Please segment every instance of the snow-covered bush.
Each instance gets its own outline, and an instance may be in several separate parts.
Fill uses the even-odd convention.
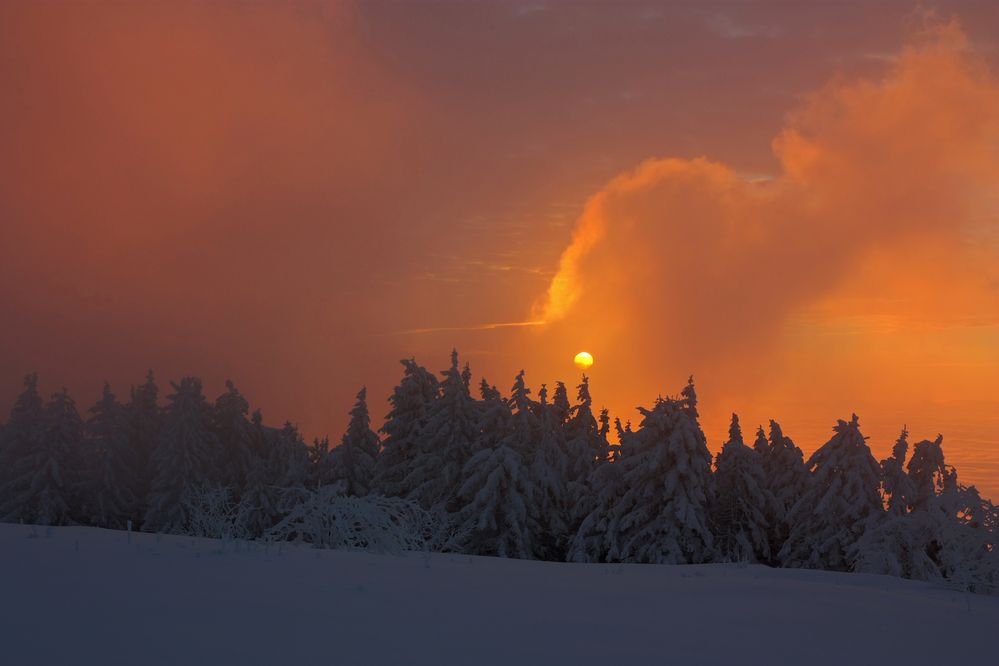
[[[248,507],[234,501],[228,488],[224,487],[192,487],[185,492],[183,502],[189,523],[187,533],[194,536],[227,540],[249,537],[244,527],[245,521],[241,520],[241,515]]]
[[[303,541],[319,548],[358,550],[385,553],[400,553],[404,551],[423,551],[444,549],[453,536],[446,520],[441,514],[426,511],[414,502],[402,499],[371,495],[360,497],[342,495],[334,488],[325,488],[309,493],[307,498],[293,509],[290,514],[266,533],[265,538],[276,541]]]
[[[887,516],[864,534],[851,550],[855,572],[882,574],[949,585],[966,591],[996,594],[999,590],[999,552],[989,544],[989,532],[959,522],[942,512],[934,510]]]

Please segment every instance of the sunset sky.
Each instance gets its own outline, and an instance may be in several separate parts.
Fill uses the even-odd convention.
[[[963,480],[999,497],[999,3],[984,2],[774,3],[341,3],[21,2],[0,3],[0,409],[7,411],[25,373],[37,370],[45,393],[67,386],[85,409],[108,379],[121,397],[153,367],[161,381],[199,374],[213,398],[230,377],[270,422],[293,420],[306,434],[339,437],[356,391],[365,384],[378,426],[405,356],[440,371],[454,346],[475,372],[506,392],[522,367],[531,386],[578,383],[575,352],[590,351],[593,399],[624,420],[695,376],[710,448],[717,451],[734,410],[747,430],[774,417],[807,454],[828,439],[834,421],[856,412],[876,454],[884,455],[904,423],[915,441],[944,433],[944,449]]]

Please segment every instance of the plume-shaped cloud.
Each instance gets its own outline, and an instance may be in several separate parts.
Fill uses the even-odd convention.
[[[996,229],[999,216],[995,187],[999,173],[999,84],[969,46],[959,26],[954,22],[930,27],[894,60],[881,80],[835,80],[805,99],[772,144],[780,169],[773,179],[746,179],[727,165],[707,159],[651,159],[611,181],[586,204],[546,295],[535,307],[535,317],[551,322],[557,330],[593,326],[606,345],[626,338],[637,351],[633,363],[682,361],[687,368],[703,368],[767,343],[792,314],[822,299],[852,278],[875,254],[887,252],[901,267],[913,246],[946,247],[960,270],[948,272],[980,283],[982,276],[970,266],[984,266],[980,241],[983,231]],[[999,311],[995,301],[983,307],[994,322]]]

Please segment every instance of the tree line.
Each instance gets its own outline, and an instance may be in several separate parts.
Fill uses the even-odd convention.
[[[31,374],[0,430],[0,520],[48,525],[83,525],[182,534],[204,533],[206,520],[221,521],[242,538],[298,538],[322,545],[317,532],[290,528],[338,498],[351,500],[351,530],[366,513],[358,506],[385,507],[379,529],[390,529],[417,509],[446,527],[446,537],[419,541],[446,551],[552,561],[664,563],[746,562],[780,566],[877,573],[948,583],[971,591],[999,591],[998,509],[974,488],[959,483],[956,470],[945,462],[941,437],[910,444],[904,427],[889,457],[880,461],[872,455],[855,415],[834,425],[832,438],[807,459],[775,420],[757,429],[749,444],[734,413],[727,440],[713,459],[699,422],[693,378],[677,395],[658,398],[650,408],[641,407],[637,428],[595,410],[585,374],[571,399],[563,382],[532,394],[521,371],[506,396],[483,379],[473,393],[471,370],[452,353],[450,366],[438,376],[407,358],[379,436],[371,427],[365,389],[360,390],[346,430],[337,446],[320,437],[307,444],[293,423],[269,427],[230,381],[215,402],[209,401],[198,378],[183,378],[162,401],[152,372],[121,402],[106,383],[101,398],[82,416],[65,389],[44,401]],[[368,537],[355,533],[348,543],[363,544]],[[327,510],[326,522],[346,519]]]

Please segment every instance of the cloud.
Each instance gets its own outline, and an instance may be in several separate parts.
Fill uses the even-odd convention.
[[[773,38],[779,35],[780,31],[777,27],[756,25],[743,22],[728,14],[720,13],[709,16],[706,22],[709,28],[718,34],[728,39],[739,39],[761,37]]]
[[[999,321],[997,299],[981,299],[990,290],[979,271],[998,257],[971,237],[998,226],[994,190],[999,174],[999,86],[979,57],[970,50],[958,24],[937,24],[918,34],[879,80],[835,80],[806,98],[772,143],[781,170],[774,179],[746,179],[729,166],[710,159],[651,159],[612,180],[587,202],[544,298],[534,307],[535,318],[549,321],[555,336],[586,329],[588,338],[611,348],[625,367],[677,367],[710,372],[731,363],[760,360],[791,318],[850,284],[857,275],[874,275],[873,257],[903,274],[913,290],[895,289],[897,298],[918,301],[923,309],[908,307],[912,319],[933,317],[926,309],[949,302],[944,292],[932,303],[922,297],[927,275],[947,275],[955,292],[977,294],[972,306],[982,320]],[[935,265],[906,265],[906,259],[932,255]],[[901,282],[881,271],[881,286]],[[878,283],[866,285],[868,295],[878,292]],[[628,351],[616,347],[626,338]]]
[[[396,332],[397,335],[415,335],[431,333],[438,333],[474,331],[489,331],[508,328],[517,328],[541,326],[547,322],[541,321],[521,321],[519,322],[506,322],[479,324],[464,326],[434,327],[412,329]]]
[[[249,395],[263,395],[270,413],[293,415],[308,398],[269,388],[309,368],[332,365],[329,339],[351,346],[371,327],[354,322],[371,308],[374,256],[390,265],[405,252],[384,242],[395,233],[395,195],[411,178],[398,156],[416,143],[411,128],[426,123],[425,98],[372,57],[362,18],[346,3],[3,3],[0,7],[0,87],[11,93],[0,100],[0,143],[11,159],[0,160],[0,348],[0,369],[8,381],[31,368],[68,386],[85,402],[89,386],[107,376],[120,391],[151,365],[168,378],[196,371],[214,386],[231,375]],[[356,354],[351,371],[359,375],[366,360]],[[338,391],[362,383],[352,377]]]

